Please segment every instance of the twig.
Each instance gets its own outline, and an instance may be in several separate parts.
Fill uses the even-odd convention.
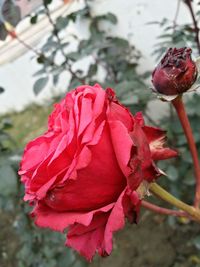
[[[65,59],[64,63],[67,68],[66,68],[71,74],[73,76],[82,83],[84,84],[85,83],[85,79],[81,78],[72,70],[71,66],[68,61],[68,59],[61,44],[62,42],[62,41],[59,36],[57,27],[56,26],[56,25],[52,19],[51,16],[47,3],[46,5],[44,0],[43,1],[43,2],[45,9],[46,15],[49,21],[53,28],[53,33],[55,36],[58,42],[59,46],[59,48],[62,54]]]
[[[199,33],[199,29],[197,21],[195,17],[195,15],[192,5],[191,0],[184,0],[184,3],[188,6],[192,19],[194,27],[195,35],[195,39],[197,47],[199,53],[200,55],[200,46]]]
[[[15,39],[17,39],[19,43],[20,43],[29,50],[33,52],[37,55],[40,56],[44,56],[44,54],[40,52],[25,42],[20,38],[19,38],[16,34]],[[8,33],[10,34],[9,31]]]
[[[177,3],[176,11],[175,14],[173,22],[173,34],[175,32],[177,24],[177,20],[180,8],[180,6],[181,0],[178,0]]]
[[[61,64],[61,66],[56,64],[56,63],[45,56],[42,52],[37,50],[30,45],[25,42],[20,38],[16,35],[15,35],[14,39],[15,39],[30,51],[31,51],[35,54],[40,57],[43,57],[44,59],[44,61],[48,62],[51,66],[55,66],[57,68],[61,68],[65,69],[64,68]],[[11,32],[7,31],[9,35],[13,38],[13,36]]]

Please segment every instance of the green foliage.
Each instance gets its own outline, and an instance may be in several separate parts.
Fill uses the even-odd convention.
[[[34,90],[35,94],[40,93],[44,87],[47,78],[43,78],[44,74],[51,78],[55,86],[58,84],[59,78],[63,71],[68,70],[71,74],[71,79],[67,89],[71,89],[83,83],[92,84],[99,82],[104,88],[108,87],[112,87],[116,89],[118,97],[133,110],[141,109],[145,110],[147,100],[150,99],[150,92],[146,90],[144,94],[145,86],[145,76],[138,74],[137,69],[139,60],[141,56],[140,52],[126,39],[116,36],[111,36],[109,31],[105,30],[104,24],[110,24],[113,28],[117,23],[117,17],[111,13],[104,14],[96,16],[92,15],[89,1],[85,1],[85,7],[66,16],[60,16],[53,24],[53,31],[41,49],[42,53],[37,59],[42,67],[35,75],[35,77],[43,76],[37,80],[34,86]],[[89,35],[87,38],[81,39],[75,33],[67,35],[67,40],[69,37],[73,41],[77,42],[77,48],[74,50],[68,49],[70,42],[65,41],[60,37],[63,30],[65,30],[65,35],[69,24],[82,23],[88,25]],[[90,58],[88,70],[78,69],[73,72],[73,65],[81,60]],[[54,62],[58,54],[62,54],[63,60],[59,65]],[[102,70],[105,74],[104,81],[100,81],[98,73]]]
[[[22,200],[24,192],[23,185],[19,182],[19,178],[17,175],[18,166],[21,156],[14,154],[7,154],[7,157],[4,153],[0,159],[0,214],[2,211],[6,214],[15,214],[15,219],[9,228],[15,231],[17,237],[16,241],[12,235],[9,238],[10,244],[17,243],[17,252],[14,259],[16,267],[63,267],[63,266],[70,267],[72,266],[77,267],[85,267],[85,262],[76,255],[73,251],[68,249],[64,246],[65,240],[65,236],[59,233],[53,232],[49,230],[41,229],[41,230],[34,226],[33,222],[29,215],[31,208]]]
[[[36,24],[37,22],[38,16],[37,15],[33,15],[32,17],[31,15],[30,22],[32,24]]]
[[[35,267],[33,266],[41,267],[64,267],[62,266],[71,267],[71,266],[78,267],[85,267],[85,262],[81,261],[78,257],[72,250],[67,249],[64,245],[65,241],[65,237],[59,233],[53,232],[49,230],[45,229],[39,229],[33,226],[30,222],[28,223],[29,218],[25,217],[23,219],[23,213],[21,217],[15,224],[16,230],[21,237],[21,246],[19,251],[17,255],[18,267]]]
[[[4,88],[0,86],[0,94],[4,92],[6,90]]]
[[[145,81],[149,73],[138,74],[137,69],[141,54],[126,38],[111,35],[105,26],[117,27],[117,17],[111,13],[104,14],[97,16],[92,15],[89,1],[85,1],[85,7],[66,16],[60,16],[56,21],[52,22],[47,6],[53,1],[45,0],[42,8],[31,16],[30,23],[36,24],[40,15],[47,15],[53,28],[51,33],[36,59],[40,68],[34,75],[36,79],[33,90],[37,96],[51,79],[56,87],[61,74],[67,70],[71,73],[71,78],[67,89],[71,89],[83,83],[93,84],[99,82],[104,88],[109,87],[115,88],[118,97],[134,113],[140,110],[145,114],[147,105],[151,98],[150,92],[146,88]],[[13,226],[18,237],[19,247],[15,267],[72,267],[86,266],[72,251],[64,247],[64,237],[60,234],[47,230],[35,228],[28,215],[30,211],[22,201],[23,193],[23,186],[20,186],[17,170],[20,157],[16,151],[16,145],[6,130],[13,125],[6,118],[0,122],[0,210],[17,214]],[[159,163],[161,168],[167,173],[167,177],[160,180],[174,195],[183,199],[188,203],[192,203],[194,194],[193,164],[181,126],[173,110],[158,123],[162,128],[168,131],[169,144],[180,151],[180,157],[172,160]],[[176,25],[171,21],[165,18],[161,21],[151,23],[159,25],[162,33],[158,36],[158,42],[155,47],[153,54],[159,56],[170,47],[192,46],[196,52],[195,33],[191,24]],[[193,129],[198,148],[200,150],[199,120],[200,112],[199,106],[200,96],[196,94],[187,100],[187,109]],[[61,37],[69,26],[78,23],[83,23],[88,26],[89,36],[81,40],[77,34],[68,34],[67,41]],[[75,63],[87,58],[91,59],[87,70],[73,68]],[[194,246],[199,249],[200,240],[198,236],[193,242]],[[77,43],[77,47],[73,50],[69,49],[71,40]],[[103,82],[98,79],[100,70],[104,72]],[[58,64],[56,60],[62,54],[62,61]],[[174,218],[170,218],[171,225],[175,223]],[[0,94],[5,90],[0,86]]]
[[[17,190],[17,178],[16,173],[11,166],[7,163],[3,161],[1,161],[0,170],[0,181],[1,195],[6,196],[7,196],[11,195],[16,194]]]
[[[44,77],[40,78],[36,81],[34,85],[33,90],[36,96],[37,95],[38,95],[46,85],[48,82],[49,78],[47,77]]]
[[[155,21],[148,23],[150,25],[155,24],[159,26],[161,31],[161,34],[157,37],[158,41],[155,46],[152,55],[159,59],[162,54],[170,47],[178,47],[176,48],[185,47],[191,47],[196,54],[197,52],[197,45],[195,39],[195,33],[193,25],[189,23],[182,24],[180,25],[173,21],[163,17],[162,21]]]

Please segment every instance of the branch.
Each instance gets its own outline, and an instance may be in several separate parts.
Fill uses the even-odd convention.
[[[180,8],[180,6],[181,0],[178,0],[177,3],[176,11],[175,14],[173,22],[173,32],[175,32],[177,24],[177,20]]]
[[[194,27],[195,35],[195,39],[197,47],[199,53],[200,55],[200,46],[199,33],[199,29],[197,21],[195,17],[195,15],[192,5],[191,0],[184,0],[184,3],[188,6],[192,19]]]
[[[70,63],[69,65],[68,59],[61,44],[62,42],[62,41],[59,36],[57,27],[56,26],[56,25],[52,19],[50,13],[47,3],[46,5],[44,0],[43,1],[43,2],[45,9],[46,15],[49,21],[53,28],[53,33],[55,36],[58,42],[59,46],[59,48],[65,60],[64,59],[64,63],[67,67],[66,70],[68,70],[71,74],[73,76],[83,84],[85,83],[85,80],[84,79],[79,77],[72,69]]]
[[[41,51],[37,50],[30,45],[28,44],[23,40],[16,35],[15,36],[14,38],[12,33],[13,32],[11,32],[7,30],[8,34],[13,38],[15,39],[30,51],[31,51],[35,54],[40,57],[43,57],[44,61],[48,62],[51,66],[53,66],[57,68],[63,68],[64,70],[64,67],[56,64],[56,63],[45,56]]]

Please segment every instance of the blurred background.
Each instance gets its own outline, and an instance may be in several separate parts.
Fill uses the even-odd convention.
[[[180,158],[163,162],[159,166],[168,174],[158,181],[173,194],[189,203],[192,203],[194,189],[193,166],[184,135],[174,112],[168,103],[157,100],[151,91],[151,73],[165,50],[170,47],[192,46],[194,59],[200,55],[199,31],[200,27],[200,2],[192,0],[171,0],[165,1],[153,0],[0,0],[0,230],[0,267],[74,267],[89,266],[77,254],[64,246],[64,236],[45,229],[39,229],[34,226],[28,215],[30,210],[29,205],[23,202],[23,187],[20,183],[17,172],[23,149],[26,143],[46,130],[48,116],[52,110],[53,103],[57,102],[69,90],[81,84],[92,84],[99,83],[104,87],[114,87],[118,97],[132,112],[142,111],[148,124],[167,130],[168,144],[180,150]],[[107,258],[95,257],[91,267],[191,267],[200,266],[200,226],[186,220],[154,214],[150,211],[142,210],[139,225],[129,225],[122,231],[116,234],[113,253]],[[200,97],[198,93],[188,93],[184,97],[198,147],[200,150],[200,110],[199,105]],[[156,201],[151,196],[150,201]]]

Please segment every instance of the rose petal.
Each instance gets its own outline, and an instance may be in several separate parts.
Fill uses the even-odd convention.
[[[55,231],[59,231],[62,232],[70,225],[77,223],[87,226],[91,223],[92,220],[95,213],[100,212],[108,212],[113,207],[114,203],[112,203],[102,208],[98,209],[88,212],[56,212],[58,211],[52,209],[40,201],[33,211],[31,216],[35,217],[35,224],[40,227],[47,228],[49,228]]]
[[[78,136],[82,134],[82,133],[88,125],[92,120],[93,116],[92,111],[92,100],[87,98],[83,98],[81,102],[80,120],[80,122],[78,132]]]
[[[125,187],[127,181],[120,169],[115,157],[112,145],[110,138],[109,130],[108,126],[105,126],[102,135],[98,144],[90,147],[90,149],[85,150],[86,153],[90,152],[92,156],[91,160],[88,165],[80,165],[76,163],[74,167],[77,172],[77,177],[79,178],[74,180],[70,179],[66,180],[64,186],[56,188],[51,191],[54,196],[54,202],[49,202],[49,200],[45,200],[53,208],[61,211],[66,210],[89,210],[104,206],[112,202],[116,201],[118,197]],[[83,160],[82,164],[83,164],[89,155],[85,154],[85,156],[82,154]],[[78,191],[78,197],[76,196]]]
[[[92,221],[89,226],[84,226],[80,224],[77,224],[73,226],[71,226],[67,236],[66,246],[70,247],[76,250],[77,251],[89,261],[91,261],[97,250],[102,251],[102,245],[104,238],[104,234],[106,222],[109,215],[109,213],[104,213],[106,214],[100,213],[102,214],[97,214]]]
[[[130,162],[131,149],[133,145],[133,141],[132,141],[130,136],[128,132],[126,127],[119,121],[109,121],[109,124],[112,141],[113,146],[118,163],[122,171],[126,177],[128,176],[130,172],[130,168],[128,166],[129,160]]]
[[[105,252],[109,255],[111,253],[113,244],[112,245],[112,241],[113,233],[123,228],[125,223],[125,219],[123,207],[122,202],[124,196],[124,192],[126,191],[123,191],[115,204],[111,212],[109,217],[105,228],[104,239],[104,248]]]
[[[144,128],[143,126],[143,130],[145,134],[149,144],[151,152],[151,156],[153,160],[162,160],[174,157],[176,157],[178,153],[176,151],[169,148],[165,148],[164,146],[166,142],[166,131],[164,131],[158,128],[145,126]]]
[[[96,213],[91,223],[87,226],[80,225],[80,224],[72,226],[69,231],[67,237],[66,245],[75,249],[88,260],[89,260],[90,262],[96,251],[98,251],[100,255],[104,256],[110,254],[112,250],[112,243],[113,233],[123,228],[125,223],[124,213],[122,204],[122,200],[124,196],[124,191],[123,191],[111,211],[107,213]]]

